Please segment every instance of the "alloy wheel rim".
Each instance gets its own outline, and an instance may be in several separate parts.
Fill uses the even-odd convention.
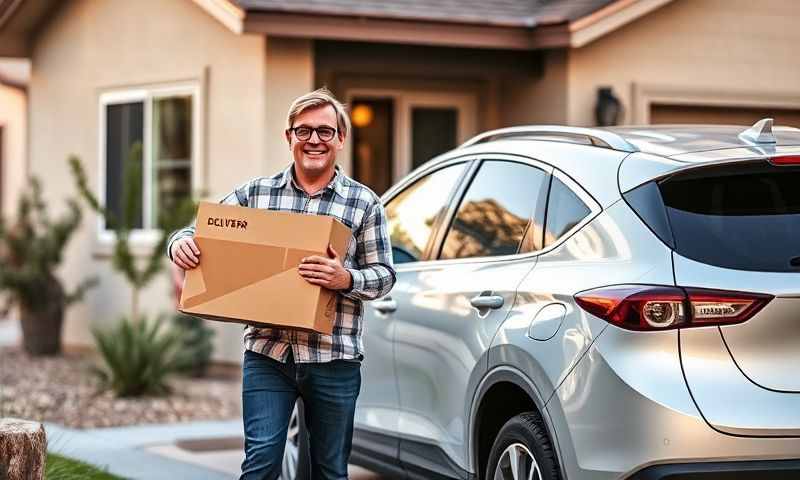
[[[518,443],[513,443],[504,450],[496,466],[495,471],[493,476],[493,480],[542,480],[541,471],[536,460],[530,451],[524,444]]]
[[[299,418],[296,404],[290,418],[287,434],[287,437],[284,454],[282,461],[281,476],[281,480],[295,480],[298,468],[299,454]]]

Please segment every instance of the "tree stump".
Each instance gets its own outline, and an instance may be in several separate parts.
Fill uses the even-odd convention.
[[[41,423],[11,418],[1,418],[0,423],[0,480],[40,480],[44,478],[46,459],[46,433]]]

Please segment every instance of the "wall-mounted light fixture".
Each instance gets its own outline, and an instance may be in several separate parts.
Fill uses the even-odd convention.
[[[375,115],[371,106],[366,104],[356,104],[351,113],[351,121],[355,127],[365,127],[371,124]]]
[[[618,124],[622,111],[622,105],[619,99],[615,96],[611,87],[599,87],[597,90],[597,99],[595,109],[595,118],[598,126],[612,126]]]

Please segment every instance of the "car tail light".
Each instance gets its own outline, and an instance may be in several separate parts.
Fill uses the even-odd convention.
[[[705,289],[641,285],[622,285],[599,288],[575,294],[576,302],[585,310],[613,324],[626,329],[639,331],[658,330],[741,323],[750,318],[768,303],[773,297],[768,295]]]
[[[800,165],[800,156],[789,156],[771,157],[768,161],[774,165]]]

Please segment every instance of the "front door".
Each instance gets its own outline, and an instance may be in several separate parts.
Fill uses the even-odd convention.
[[[378,195],[382,195],[389,187],[411,171],[439,154],[449,151],[477,133],[477,101],[474,94],[461,93],[358,89],[348,91],[347,97],[353,125],[351,140],[346,146],[343,158],[350,159],[349,172],[357,180],[373,189]]]
[[[483,160],[463,193],[456,208],[451,209],[440,230],[441,245],[433,248],[428,262],[398,267],[398,282],[391,294],[397,306],[393,316],[395,357],[400,399],[399,429],[401,434],[400,458],[410,474],[419,467],[446,475],[466,473],[469,465],[467,458],[468,416],[471,393],[486,370],[488,364],[486,354],[494,336],[513,304],[518,284],[535,264],[536,257],[525,254],[539,248],[533,240],[540,239],[545,197],[551,169],[544,165],[493,156]],[[522,242],[529,233],[532,242]],[[424,476],[421,469],[415,477]]]

